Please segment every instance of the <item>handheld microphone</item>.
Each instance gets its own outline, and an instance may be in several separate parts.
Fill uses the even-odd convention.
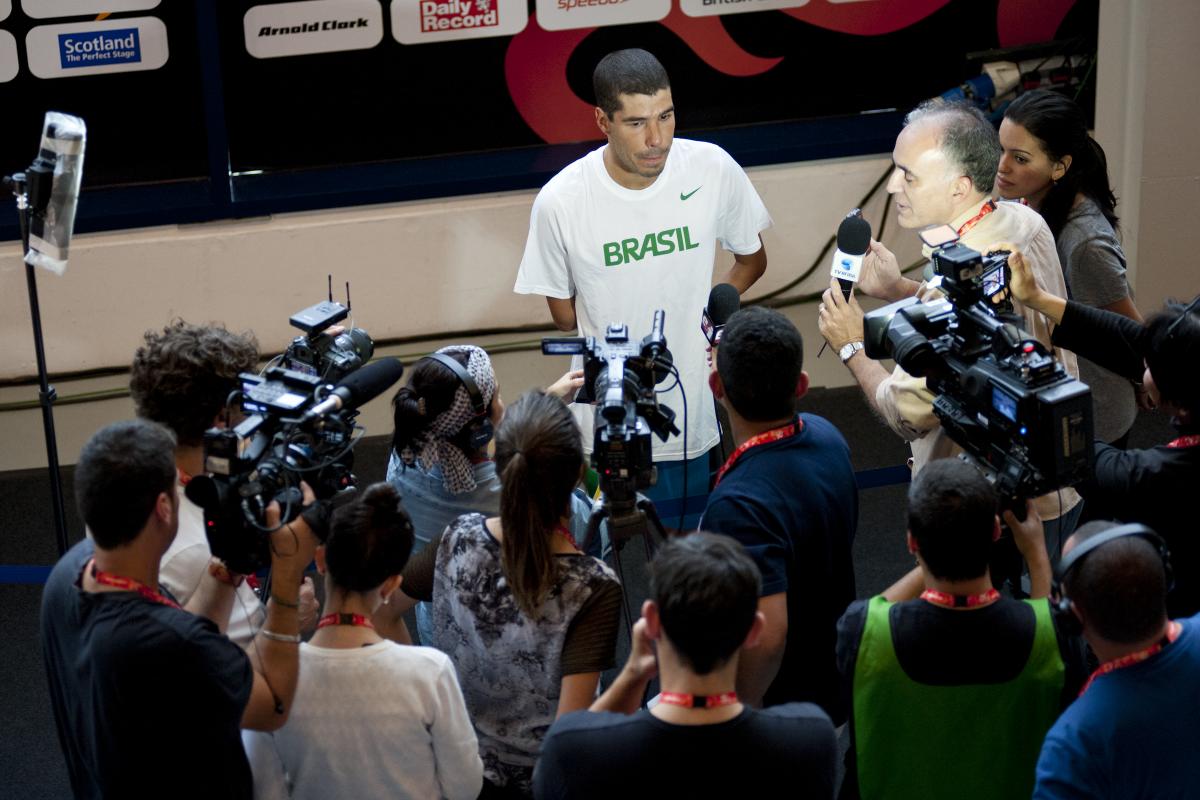
[[[861,269],[863,258],[869,249],[871,236],[871,226],[861,215],[860,210],[854,209],[839,225],[836,238],[836,250],[833,257],[831,272],[832,277],[837,278],[842,289],[844,299],[849,299],[852,287],[858,280]]]
[[[702,313],[701,330],[711,346],[716,347],[719,343],[723,329],[730,316],[740,308],[740,296],[737,289],[732,284],[722,283],[716,285],[712,288],[705,308]]]
[[[305,421],[313,420],[344,408],[355,409],[380,395],[400,379],[404,370],[402,363],[397,358],[385,358],[365,366],[346,376],[336,388],[332,390],[327,398],[311,408],[304,416]]]
[[[81,181],[86,137],[86,125],[80,118],[56,112],[48,112],[45,116],[39,155],[28,171],[30,213],[29,247],[24,259],[31,266],[44,268],[60,275],[65,271],[76,212]]]

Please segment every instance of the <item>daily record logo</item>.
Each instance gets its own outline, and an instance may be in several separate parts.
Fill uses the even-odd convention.
[[[406,45],[445,40],[513,35],[523,30],[528,20],[528,8],[526,0],[393,0],[391,7],[393,34],[398,41]]]
[[[795,8],[806,6],[810,0],[680,0],[680,8],[686,15],[695,17],[759,11]],[[843,2],[846,0],[830,0],[830,2]]]
[[[135,27],[115,30],[78,33],[65,33],[58,36],[60,60],[62,69],[73,69],[106,64],[135,63],[141,61],[141,55],[138,32]]]
[[[537,0],[537,23],[546,30],[561,30],[658,21],[667,16],[671,8],[671,0]]]
[[[93,22],[81,22],[38,26],[30,30],[26,37],[26,51],[31,73],[40,78],[72,77],[117,72],[160,69],[168,60],[167,30],[163,22],[157,18],[141,17]]]
[[[383,20],[381,8],[377,0],[305,0],[307,1],[255,6],[247,11],[243,19],[244,38],[247,51],[256,58],[271,58],[374,48],[383,39]]]

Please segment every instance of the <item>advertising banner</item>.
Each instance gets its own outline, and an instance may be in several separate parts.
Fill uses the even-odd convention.
[[[151,17],[136,17],[38,26],[30,30],[26,37],[26,49],[30,72],[40,78],[74,77],[107,73],[152,70],[161,68],[168,60],[167,30],[162,20]]]
[[[161,0],[22,0],[21,5],[23,12],[29,17],[41,19],[70,17],[149,10],[158,6]],[[3,0],[6,4],[9,0]]]
[[[528,22],[528,9],[526,0],[393,0],[391,7],[391,23],[395,39],[402,44],[420,44],[443,41],[511,36],[524,30]]]
[[[671,9],[671,0],[537,0],[536,11],[537,25],[546,30],[565,30],[657,21],[667,16]]]
[[[304,0],[306,1],[253,6],[242,18],[246,50],[256,58],[270,58],[374,48],[383,40],[383,19],[382,8],[377,0]]]

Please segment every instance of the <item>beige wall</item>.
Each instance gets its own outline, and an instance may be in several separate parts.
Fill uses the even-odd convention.
[[[1194,0],[1106,0],[1101,3],[1099,83],[1096,136],[1110,157],[1110,170],[1117,187],[1124,242],[1130,261],[1139,308],[1145,313],[1153,311],[1168,297],[1190,298],[1200,291],[1200,226],[1196,222],[1200,199],[1200,102],[1196,79],[1200,72],[1200,4]]]

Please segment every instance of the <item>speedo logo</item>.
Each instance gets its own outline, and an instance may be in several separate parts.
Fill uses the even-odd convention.
[[[603,253],[605,266],[617,266],[627,264],[633,261],[640,261],[649,256],[661,256],[697,248],[699,245],[691,240],[688,226],[663,230],[656,233],[647,233],[643,238],[628,238],[603,244]]]

